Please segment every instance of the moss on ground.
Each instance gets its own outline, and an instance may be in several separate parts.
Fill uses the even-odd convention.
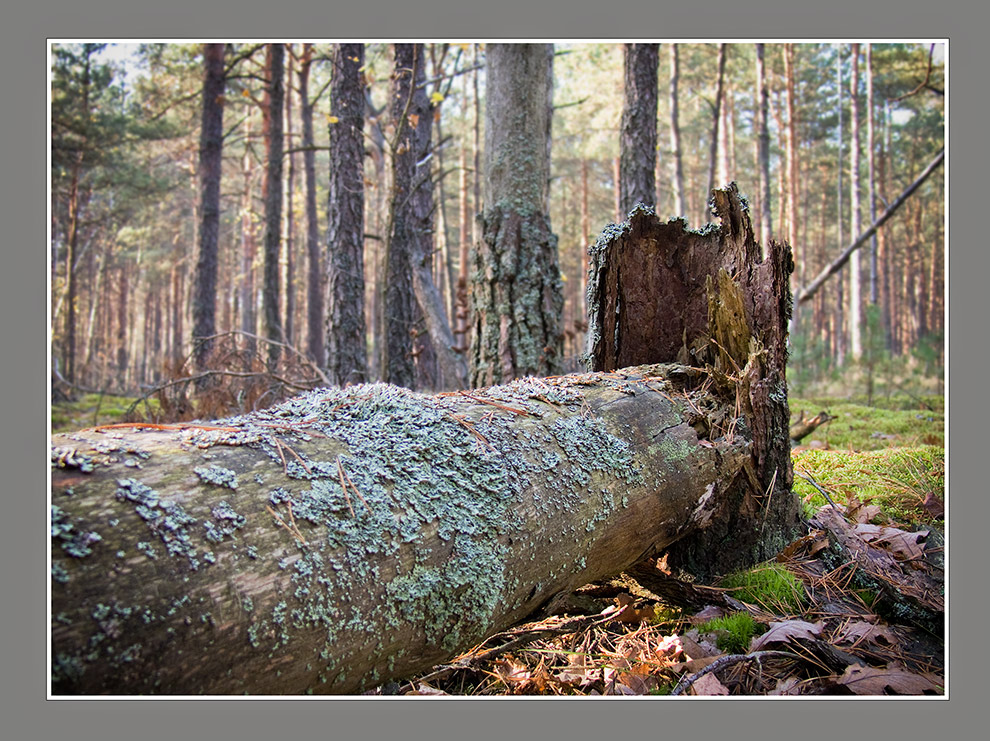
[[[824,496],[800,475],[808,475],[830,494],[837,505],[842,506],[852,497],[862,502],[878,505],[886,515],[894,521],[914,525],[931,522],[933,516],[921,506],[929,494],[943,500],[945,471],[944,448],[939,446],[922,446],[911,448],[893,448],[875,451],[853,452],[830,450],[806,450],[793,453],[794,471],[794,491],[804,502],[807,510],[815,510],[827,503]]]
[[[745,612],[738,612],[729,615],[713,619],[698,626],[699,633],[703,634],[714,633],[716,637],[716,644],[720,650],[733,654],[748,653],[750,643],[753,637],[766,631],[752,616]]]
[[[894,397],[890,399],[876,399],[873,406],[829,397],[790,398],[791,423],[796,422],[802,409],[808,418],[824,410],[836,419],[821,426],[802,440],[800,445],[807,446],[815,440],[833,450],[880,450],[895,447],[914,447],[926,445],[944,446],[945,430],[944,404],[942,396],[928,396],[921,399],[927,407],[909,397]]]
[[[92,426],[117,423],[126,421],[125,416],[136,399],[132,397],[93,393],[87,393],[74,400],[52,404],[51,413],[51,428],[53,433],[73,431]],[[157,407],[157,400],[147,400],[153,409]],[[139,409],[144,410],[143,403]]]
[[[720,581],[719,587],[730,589],[733,597],[744,602],[757,605],[775,614],[796,614],[800,611],[805,595],[802,582],[782,565],[774,562],[765,562],[747,570],[729,574]]]

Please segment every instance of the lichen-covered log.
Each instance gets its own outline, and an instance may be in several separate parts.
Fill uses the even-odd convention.
[[[636,207],[627,222],[608,228],[590,251],[588,360],[591,370],[608,370],[647,363],[682,363],[697,369],[696,383],[735,403],[753,441],[752,459],[746,468],[748,474],[725,498],[711,526],[672,549],[669,561],[700,577],[721,573],[774,556],[797,532],[800,506],[791,492],[792,476],[788,430],[789,416],[785,375],[787,327],[792,309],[788,278],[794,267],[789,246],[771,240],[763,259],[744,203],[734,183],[711,194],[714,212],[721,223],[690,231],[682,218],[662,222],[650,208]]]
[[[230,693],[353,693],[434,665],[519,620],[562,592],[615,573],[705,526],[741,476],[752,452],[751,438],[733,403],[698,387],[696,369],[659,364],[621,371],[523,380],[486,389],[429,396],[382,384],[315,390],[262,412],[204,425],[166,426],[162,429],[111,427],[54,436],[51,545],[52,689],[54,694]]]

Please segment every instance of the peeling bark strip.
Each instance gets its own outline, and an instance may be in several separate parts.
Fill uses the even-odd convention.
[[[383,384],[316,390],[264,411],[200,427],[129,431],[114,427],[54,436],[52,512],[52,687],[54,694],[232,694],[354,693],[426,669],[518,621],[555,596],[627,567],[704,526],[749,459],[752,445],[733,404],[689,383],[698,373],[687,367],[656,365],[622,371],[524,380],[476,391],[426,396]],[[705,433],[731,428],[735,435]]]
[[[672,561],[698,576],[719,573],[776,555],[796,530],[800,508],[790,492],[792,477],[788,431],[789,416],[785,376],[787,325],[792,310],[788,278],[794,267],[789,246],[772,241],[762,262],[748,212],[734,183],[713,193],[714,212],[721,223],[690,232],[682,218],[663,223],[651,209],[635,208],[628,222],[608,228],[590,252],[588,362],[593,370],[607,370],[650,363],[680,363],[694,367],[698,381],[734,405],[753,442],[750,475],[725,501],[714,525],[671,551]],[[725,427],[722,433],[730,436],[739,430]]]

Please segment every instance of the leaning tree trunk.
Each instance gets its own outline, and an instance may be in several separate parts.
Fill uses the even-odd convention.
[[[696,383],[719,396],[733,398],[752,437],[752,462],[745,467],[747,475],[737,480],[721,500],[719,513],[710,525],[679,544],[669,561],[700,577],[725,572],[775,555],[797,530],[798,508],[791,494],[792,474],[788,431],[789,415],[785,377],[787,328],[792,306],[788,278],[794,267],[789,246],[771,241],[763,262],[747,211],[733,182],[725,189],[712,192],[721,227],[689,232],[682,218],[663,223],[652,211],[637,207],[627,222],[605,233],[593,248],[591,284],[589,290],[589,363],[592,370],[607,371],[640,364],[678,362],[697,368]],[[731,439],[740,432],[734,417],[724,426],[704,430],[714,440]]]
[[[525,617],[558,595],[665,551],[708,567],[762,557],[793,525],[794,500],[786,490],[791,474],[776,444],[788,432],[782,349],[789,250],[774,243],[769,261],[756,265],[748,219],[734,191],[716,193],[724,227],[706,236],[685,232],[680,222],[663,225],[640,209],[612,240],[602,240],[595,256],[596,334],[622,344],[595,343],[593,356],[619,359],[650,354],[637,347],[627,305],[643,310],[639,328],[668,311],[653,327],[657,357],[682,355],[694,364],[665,363],[541,379],[529,378],[477,391],[424,396],[384,384],[315,390],[264,411],[207,425],[111,426],[54,437],[52,511],[52,690],[59,694],[355,692],[426,669]],[[636,278],[650,274],[658,279],[651,291],[635,294]],[[645,267],[631,276],[624,261],[638,251]],[[667,269],[667,256],[684,269]]]

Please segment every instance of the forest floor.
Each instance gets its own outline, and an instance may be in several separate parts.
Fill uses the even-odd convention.
[[[880,590],[862,586],[853,563],[827,563],[829,535],[809,523],[807,534],[770,561],[743,573],[729,575],[712,585],[697,585],[718,604],[689,608],[666,602],[626,574],[581,588],[547,614],[489,639],[449,663],[408,680],[379,687],[368,694],[489,696],[496,695],[588,696],[593,695],[930,695],[944,694],[944,635],[903,612],[894,618]],[[852,532],[874,536],[874,547],[886,550],[904,571],[920,570],[944,585],[944,414],[942,396],[874,400],[874,405],[824,397],[791,398],[792,422],[803,409],[808,416],[824,410],[835,418],[811,433],[793,452],[795,493],[801,498],[807,520],[833,502]],[[53,432],[121,421],[133,399],[89,394],[75,401],[53,404],[51,420]]]

